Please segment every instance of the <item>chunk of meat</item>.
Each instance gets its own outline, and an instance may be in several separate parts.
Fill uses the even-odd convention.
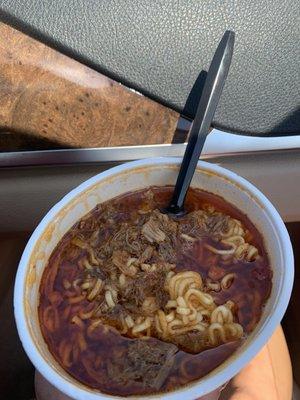
[[[149,260],[150,260],[152,256],[155,251],[155,249],[154,247],[149,245],[143,251],[139,258],[139,263],[144,263]]]
[[[126,275],[131,277],[135,275],[137,271],[137,269],[133,264],[133,262],[137,259],[130,257],[130,255],[127,251],[123,250],[115,250],[113,253],[112,257],[112,261],[114,265],[118,267],[118,269]]]
[[[145,238],[151,243],[160,243],[165,241],[168,236],[176,234],[178,225],[175,221],[168,217],[168,215],[162,213],[158,210],[154,210],[151,214],[149,220],[143,225],[142,229],[142,233]]]
[[[166,233],[171,234],[175,234],[177,233],[178,223],[167,215],[167,214],[162,213],[158,210],[157,209],[153,211],[153,215],[159,222],[161,227]]]
[[[111,359],[108,364],[108,373],[110,378],[114,381],[118,380],[122,384],[129,385],[133,383],[137,383],[144,387],[150,387],[159,390],[169,374],[173,366],[177,349],[175,345],[167,343],[152,338],[145,340],[134,340],[129,344],[126,352],[122,358],[115,359]]]
[[[189,332],[183,335],[174,336],[172,340],[172,342],[178,346],[181,349],[186,352],[196,354],[208,348],[208,338],[206,333],[197,331],[198,332]]]
[[[142,229],[142,233],[145,238],[151,243],[158,243],[163,242],[166,238],[166,234],[160,229],[158,221],[151,217],[143,226]]]
[[[123,328],[121,320],[122,320],[122,315],[124,318],[127,314],[122,305],[118,304],[114,307],[115,308],[110,309],[105,312],[101,314],[101,319],[104,323],[109,325],[117,329],[118,330],[122,330]]]

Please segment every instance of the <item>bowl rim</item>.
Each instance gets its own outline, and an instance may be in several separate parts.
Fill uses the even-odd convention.
[[[277,232],[285,262],[285,268],[287,272],[283,274],[281,293],[273,313],[267,320],[255,338],[247,346],[246,350],[242,352],[234,359],[224,369],[209,377],[204,381],[195,382],[171,392],[162,393],[144,396],[132,396],[131,399],[180,399],[183,394],[186,400],[205,395],[228,381],[240,371],[259,351],[265,344],[280,322],[288,305],[293,285],[294,271],[294,260],[292,247],[287,230],[277,210],[259,189],[242,177],[229,170],[217,165],[199,160],[197,167],[207,172],[215,173],[226,179],[232,184],[238,184],[241,189],[245,189],[259,201],[265,208],[266,212]],[[128,162],[106,170],[88,179],[69,192],[49,210],[39,223],[32,234],[24,250],[20,260],[16,276],[14,290],[14,312],[18,333],[26,353],[38,371],[53,385],[59,390],[72,398],[81,400],[120,399],[124,397],[110,395],[100,392],[93,392],[77,387],[60,375],[45,360],[36,347],[29,330],[27,326],[27,321],[23,299],[24,299],[25,284],[30,257],[35,245],[47,226],[55,217],[57,213],[73,199],[97,183],[115,175],[138,168],[156,165],[179,165],[183,159],[176,157],[159,157]]]

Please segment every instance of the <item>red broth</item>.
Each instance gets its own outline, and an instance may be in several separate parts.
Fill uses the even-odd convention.
[[[190,189],[186,201],[187,215],[177,220],[168,219],[157,211],[168,204],[173,187],[152,187],[152,188],[126,194],[99,205],[67,232],[54,250],[44,271],[40,287],[39,319],[43,335],[51,353],[60,365],[73,377],[87,386],[112,395],[126,396],[148,394],[173,390],[201,378],[221,364],[237,349],[255,327],[261,316],[264,305],[270,294],[272,285],[272,273],[260,233],[244,214],[218,196],[196,189]],[[187,333],[164,335],[158,321],[158,308],[165,313],[169,313],[166,285],[171,270],[172,277],[181,271],[193,271],[200,274],[203,282],[200,290],[213,298],[214,307],[230,303],[231,323],[242,326],[243,334],[236,337],[230,335],[222,339],[220,334],[215,334],[213,343],[206,331],[189,329]],[[233,231],[239,233],[239,226],[243,227],[243,238],[236,247],[237,256],[215,253],[211,249],[226,251],[231,248],[226,241],[230,217],[242,222],[234,227]],[[151,321],[151,326],[142,332],[135,334],[129,318],[124,322],[125,317],[131,316],[136,321]],[[191,212],[208,209],[204,225],[197,225]],[[147,231],[143,229],[153,214],[155,223],[161,222],[160,229]],[[210,326],[212,318],[203,312],[203,319],[196,327]],[[233,277],[224,287],[222,279],[230,273]],[[154,303],[143,314],[148,299]],[[169,314],[180,312],[180,306]],[[155,303],[156,309],[150,309]]]

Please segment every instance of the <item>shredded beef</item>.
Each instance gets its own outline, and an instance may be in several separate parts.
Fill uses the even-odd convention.
[[[169,241],[165,241],[167,242],[160,243],[158,247],[158,253],[161,259],[162,259],[170,263],[172,263],[176,262],[177,254],[175,244],[173,244]]]
[[[217,238],[219,238],[223,232],[224,234],[228,229],[228,223],[230,218],[228,215],[220,214],[215,214],[217,215],[212,215],[207,218],[206,225],[206,229],[208,234]]]
[[[126,385],[134,383],[137,383],[144,387],[151,387],[159,390],[167,377],[174,363],[177,347],[172,344],[162,342],[153,338],[145,340],[133,340],[128,346],[127,350],[121,359],[116,360],[114,359],[109,360],[108,365],[108,374],[113,381],[119,380],[118,381]]]
[[[108,277],[108,272],[106,272],[104,268],[102,266],[100,267],[93,267],[92,269],[86,270],[84,272],[85,275],[89,275],[92,277],[102,279],[100,280],[105,281]],[[111,272],[111,269],[110,270]]]
[[[150,260],[155,251],[155,248],[149,245],[149,246],[146,247],[142,253],[139,258],[139,263],[145,263],[145,262]]]
[[[123,273],[128,276],[134,276],[136,272],[136,267],[132,268],[131,264],[129,262],[136,259],[130,257],[130,254],[125,250],[115,250],[113,253],[112,257],[112,261],[115,266]]]
[[[143,303],[146,297],[155,296],[157,300],[159,307],[164,306],[167,301],[168,296],[164,289],[165,277],[166,275],[159,270],[151,272],[144,273],[140,273],[133,279],[128,281],[126,287],[122,290],[121,295],[121,300],[127,308],[128,303],[130,305],[142,306]]]
[[[158,210],[154,210],[150,215],[149,220],[143,225],[142,229],[142,233],[145,238],[151,243],[156,243],[158,244],[165,241],[171,234],[176,235],[177,231],[178,223],[173,220],[167,215],[162,213]]]
[[[118,304],[115,307],[103,313],[102,311],[101,316],[101,318],[103,322],[119,330],[122,330],[121,316],[127,315],[126,314],[122,305]]]
[[[190,213],[181,221],[179,228],[180,233],[183,233],[189,235],[194,238],[201,238],[207,236],[211,236],[218,240],[221,236],[223,232],[224,234],[228,229],[228,222],[230,218],[229,216],[219,213],[214,214],[210,215],[202,210],[198,210]]]

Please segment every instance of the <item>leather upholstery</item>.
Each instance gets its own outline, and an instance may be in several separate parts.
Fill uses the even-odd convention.
[[[214,126],[227,130],[245,134],[274,135],[300,134],[300,111],[299,104],[300,82],[300,49],[299,44],[300,34],[299,25],[300,9],[298,0],[238,0],[211,1],[191,0],[139,0],[100,0],[96,1],[76,0],[0,0],[2,19],[47,43],[123,83],[189,116],[193,117],[205,75],[215,49],[225,29],[233,29],[236,33],[236,44],[232,67],[214,121]]]

